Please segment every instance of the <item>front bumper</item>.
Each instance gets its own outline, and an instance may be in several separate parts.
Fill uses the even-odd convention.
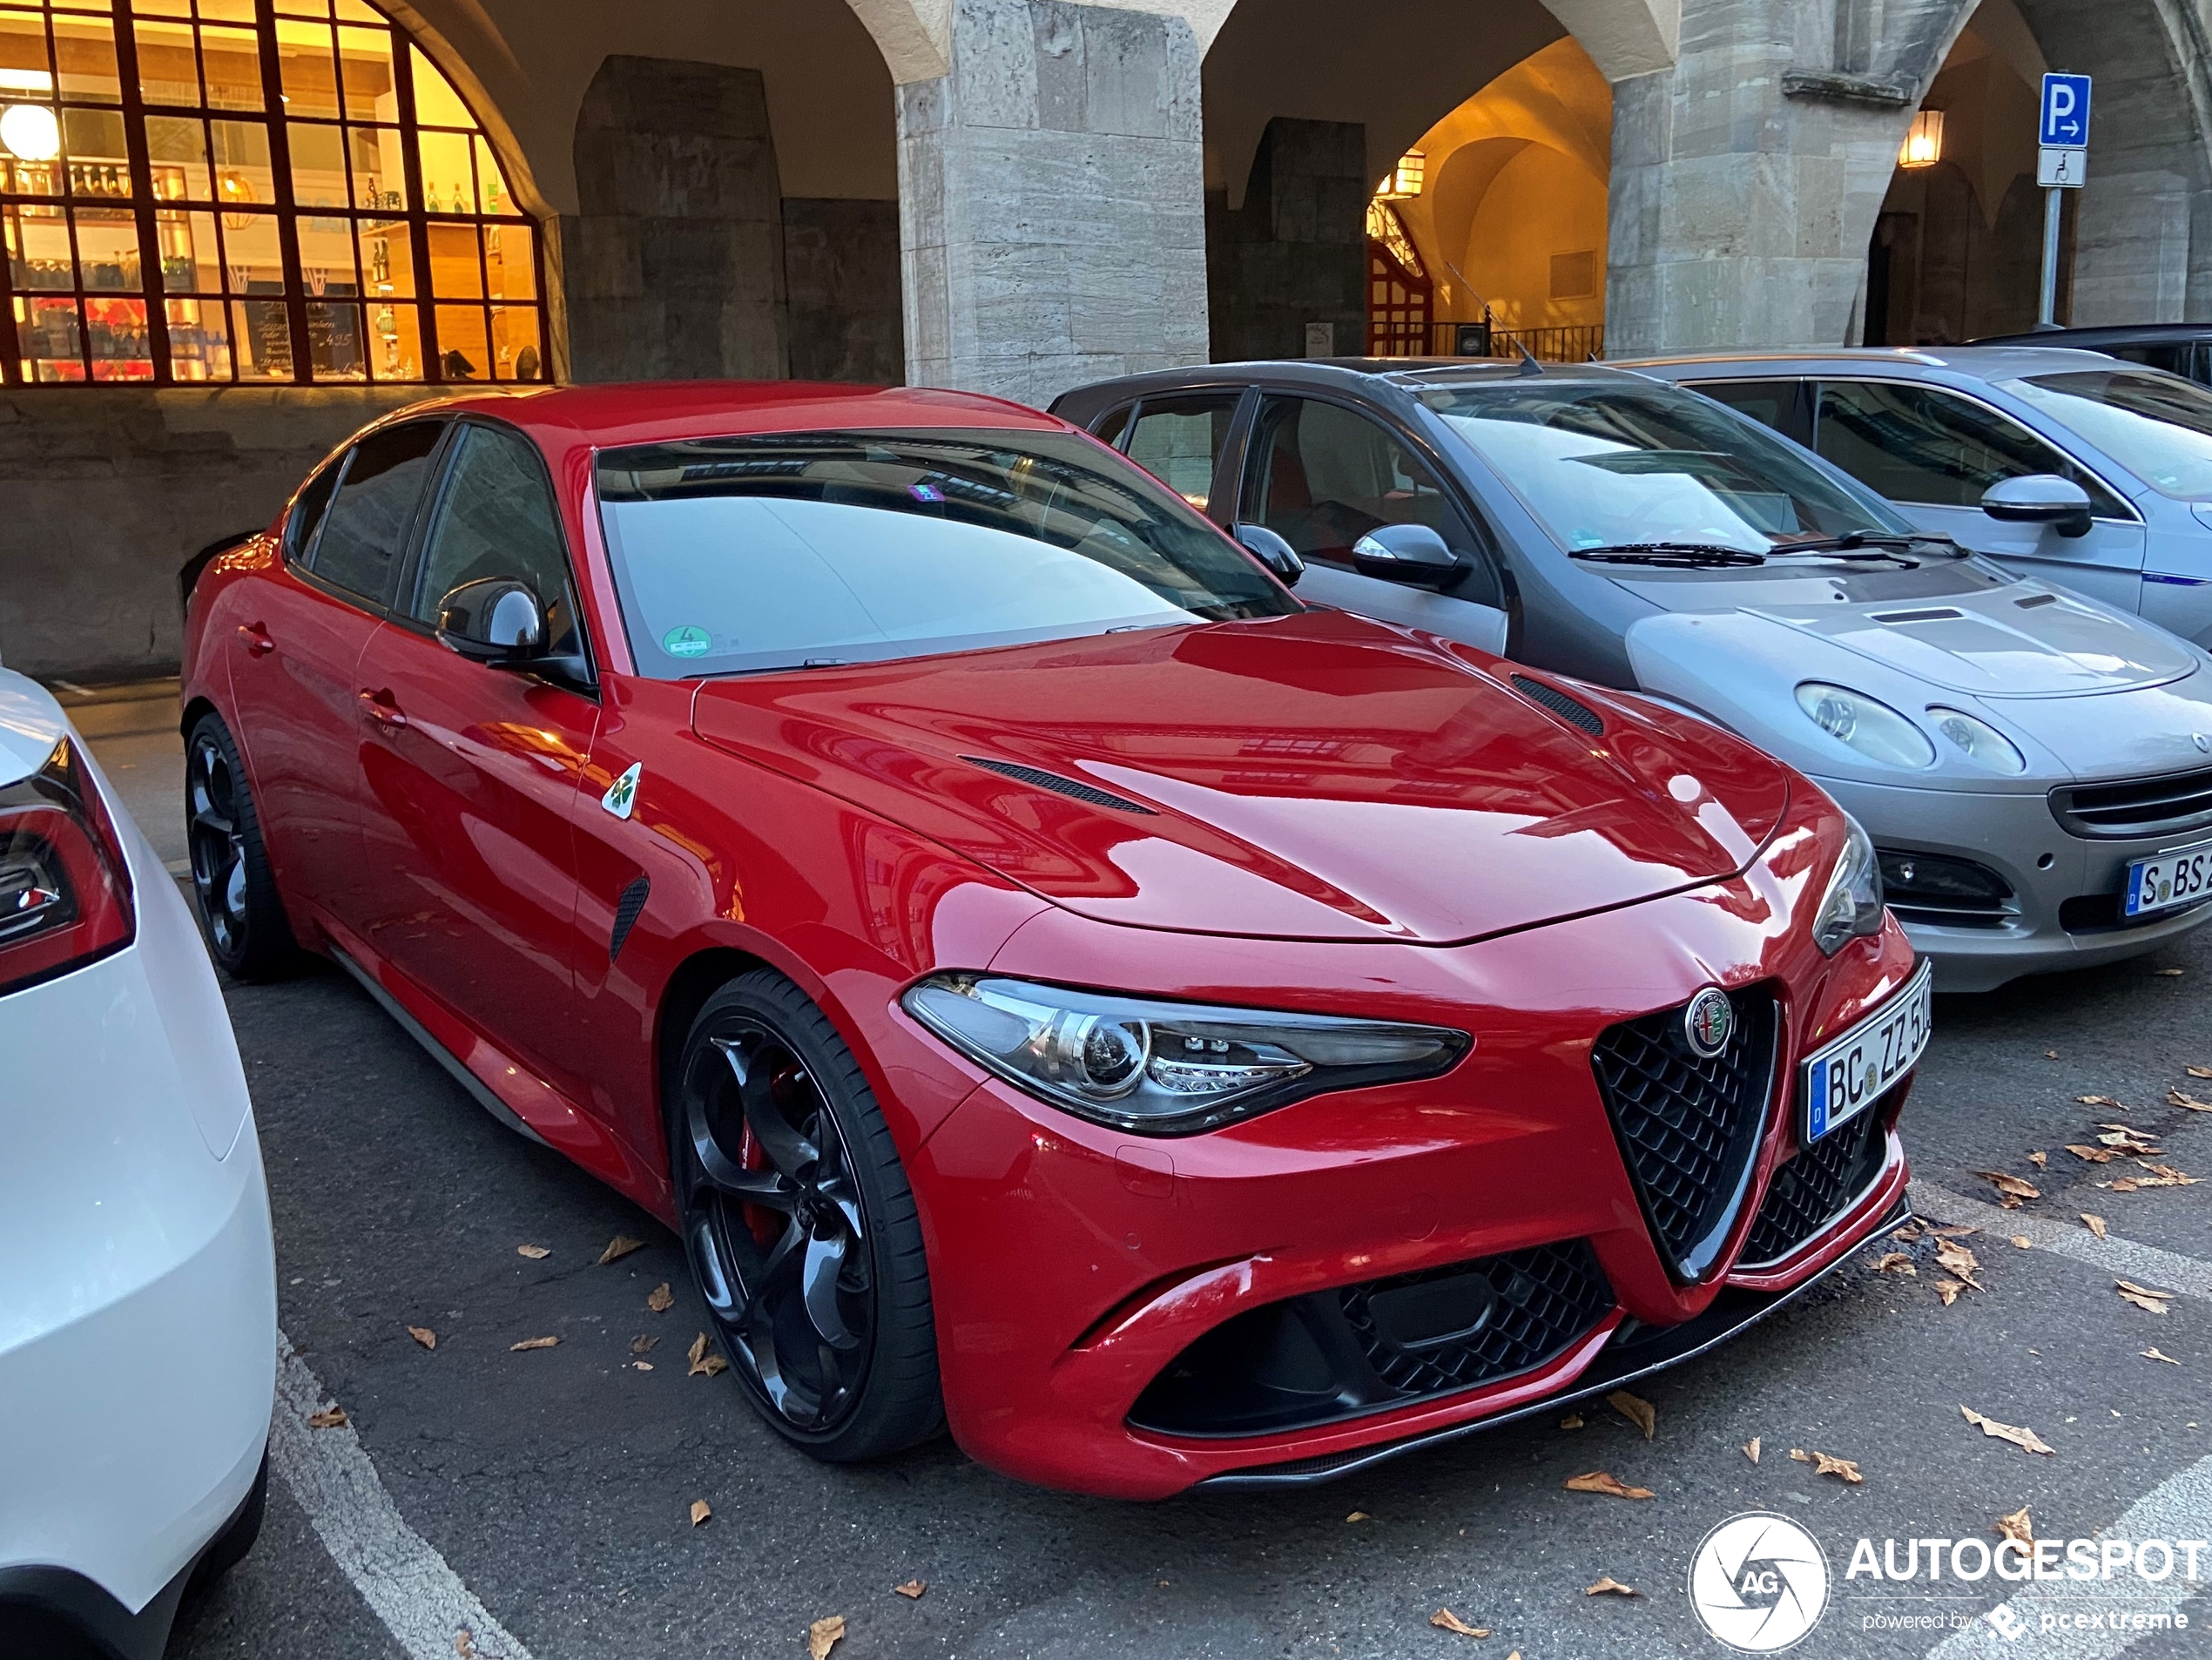
[[[1921,852],[1968,859],[1999,874],[2012,890],[2012,900],[1986,917],[1937,923],[1894,895],[1892,901],[1916,948],[1934,962],[1939,991],[1986,992],[2025,975],[2094,967],[2148,952],[2212,921],[2212,903],[2128,922],[2120,920],[2117,902],[2130,860],[2212,840],[2204,832],[2180,836],[2087,840],[2069,834],[2059,826],[2044,793],[1973,793],[1878,786],[1824,778],[1816,781],[1861,822],[1883,852]]]

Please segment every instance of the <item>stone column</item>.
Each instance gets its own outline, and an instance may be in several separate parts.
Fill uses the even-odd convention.
[[[1133,370],[1205,361],[1208,344],[1198,45],[1183,18],[1047,0],[953,0],[948,74],[898,88],[900,239],[907,381],[979,390],[1042,406],[1069,386]]]

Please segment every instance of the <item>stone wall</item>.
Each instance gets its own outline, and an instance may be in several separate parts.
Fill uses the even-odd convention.
[[[794,379],[898,384],[904,379],[898,210],[896,201],[786,198],[782,206],[788,310],[789,369]]]
[[[1300,120],[1278,117],[1267,125],[1260,142],[1241,209],[1231,210],[1225,189],[1207,194],[1208,277],[1212,357],[1217,362],[1303,355],[1308,323],[1332,324],[1337,353],[1352,356],[1366,350],[1365,214],[1370,191],[1363,124]]]
[[[384,411],[435,392],[435,388],[265,388],[139,389],[9,388],[0,395],[0,662],[24,672],[93,680],[174,671],[181,645],[175,573],[190,556],[215,539],[267,524],[314,465],[352,431]]]

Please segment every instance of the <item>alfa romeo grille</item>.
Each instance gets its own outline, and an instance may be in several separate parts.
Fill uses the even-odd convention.
[[[1423,1395],[1464,1388],[1525,1372],[1562,1353],[1613,1306],[1614,1295],[1587,1241],[1575,1240],[1342,1288],[1338,1294],[1347,1322],[1370,1365],[1386,1384],[1406,1395]],[[1412,1347],[1400,1346],[1378,1327],[1374,1299],[1413,1285],[1460,1280],[1477,1276],[1487,1286],[1487,1313],[1479,1329],[1460,1340]]]
[[[1770,1264],[1784,1258],[1824,1227],[1865,1191],[1878,1174],[1886,1149],[1878,1102],[1848,1124],[1800,1152],[1776,1173],[1755,1220],[1741,1262],[1747,1266]]]
[[[2212,767],[2158,778],[2060,787],[2050,793],[2051,808],[2061,827],[2073,835],[2087,838],[2122,838],[2182,833],[2212,826]]]
[[[1757,988],[1729,994],[1736,1019],[1721,1053],[1708,1060],[1695,1054],[1684,1033],[1683,1009],[1671,1009],[1610,1027],[1593,1047],[1592,1063],[1623,1156],[1659,1249],[1678,1278],[1695,1281],[1710,1272],[1745,1196],[1751,1162],[1770,1093],[1777,1013],[1772,994]]]

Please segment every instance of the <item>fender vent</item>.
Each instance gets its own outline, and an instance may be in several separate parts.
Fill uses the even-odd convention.
[[[1035,767],[973,756],[965,756],[961,759],[972,765],[1042,789],[1051,791],[1094,806],[1143,815],[1157,816],[1154,809],[1105,790]]]
[[[1516,673],[1511,677],[1512,685],[1525,696],[1578,728],[1593,736],[1602,735],[1605,723],[1598,713],[1571,696],[1548,685]]]
[[[610,964],[617,959],[646,902],[650,890],[650,879],[641,874],[626,886],[620,895],[610,941],[609,949]]]

